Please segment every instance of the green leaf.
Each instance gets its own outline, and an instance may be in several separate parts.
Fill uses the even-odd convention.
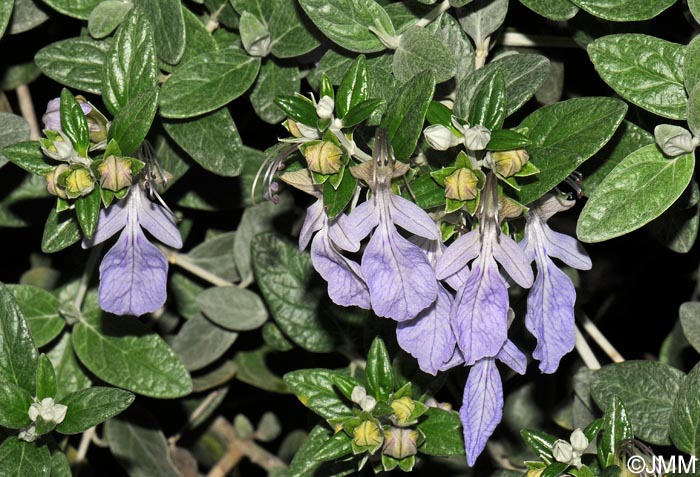
[[[496,129],[491,132],[491,137],[486,149],[490,151],[504,151],[529,147],[531,143],[530,139],[526,136],[515,131],[504,129]]]
[[[391,360],[385,345],[381,338],[375,338],[371,346],[367,358],[366,371],[366,378],[368,391],[379,401],[386,401],[394,389],[394,384]]]
[[[35,62],[31,60],[31,62],[15,64],[4,68],[0,74],[0,90],[6,91],[13,90],[24,84],[29,84],[35,81],[41,74],[41,72]]]
[[[137,320],[107,315],[98,310],[84,313],[84,319],[73,328],[72,342],[76,353],[84,365],[97,376],[112,385],[121,387],[146,396],[160,398],[173,398],[187,395],[191,390],[191,379],[180,360],[160,336],[151,332]]]
[[[57,11],[65,15],[82,20],[87,20],[92,10],[98,5],[101,0],[46,0],[44,2]]]
[[[692,181],[678,200],[663,214],[649,224],[649,229],[654,238],[667,248],[677,253],[686,253],[690,251],[697,238],[700,221],[700,201],[700,191],[696,182]]]
[[[345,208],[352,198],[357,185],[357,180],[346,170],[340,183],[337,189],[334,189],[330,181],[325,181],[324,186],[323,197],[324,205],[328,219],[333,219],[339,215]]]
[[[564,463],[559,462],[555,462],[548,465],[545,469],[540,475],[540,477],[558,477],[566,471],[569,467],[569,465]]]
[[[688,2],[687,2],[690,13],[697,23],[700,23],[700,0],[688,0]]]
[[[0,283],[0,335],[2,339],[0,343],[0,381],[16,385],[33,394],[35,390],[35,372],[37,360],[37,351],[26,321],[18,304],[8,288]]]
[[[505,80],[506,98],[506,116],[510,115],[516,111],[531,98],[548,77],[551,62],[546,57],[536,54],[512,54],[497,59],[470,74],[460,84],[457,89],[454,107],[454,114],[461,118],[467,118],[470,110],[470,106],[476,93],[483,83],[489,79],[496,70],[501,70]]]
[[[51,460],[50,477],[72,477],[70,465],[66,456],[61,450],[54,450],[51,455]]]
[[[47,219],[44,229],[41,246],[42,253],[54,253],[64,249],[72,245],[81,239],[82,235],[77,221],[72,213],[68,212],[57,213],[55,207],[50,213]]]
[[[185,323],[171,342],[172,348],[179,357],[188,371],[193,371],[201,369],[215,361],[228,351],[239,335],[216,325],[199,313]]]
[[[331,41],[348,50],[359,53],[368,53],[382,51],[385,47],[374,33],[369,31],[369,27],[380,28],[390,35],[395,35],[395,31],[390,18],[384,9],[375,0],[300,0],[299,3],[311,20]]]
[[[15,436],[6,438],[0,447],[0,468],[2,477],[49,477],[51,459],[48,448],[42,441],[30,443],[20,440]]]
[[[0,168],[8,162],[8,160],[3,154],[3,149],[6,147],[20,142],[29,140],[29,125],[22,117],[9,113],[0,112]]]
[[[75,209],[78,222],[86,238],[91,238],[95,232],[101,204],[100,191],[99,187],[95,187],[91,193],[85,196],[79,197],[75,202]]]
[[[263,63],[255,85],[250,95],[250,100],[257,115],[264,121],[271,124],[277,124],[286,118],[285,114],[275,103],[275,98],[279,96],[292,95],[300,90],[300,79],[298,67],[278,65],[276,62],[267,60]]]
[[[459,85],[475,68],[475,53],[471,41],[455,19],[448,13],[443,13],[439,26],[434,35],[440,40],[451,54],[452,58],[456,60],[455,80]]]
[[[71,141],[78,154],[83,157],[87,157],[87,153],[90,142],[89,132],[87,120],[81,106],[70,91],[64,88],[61,93],[60,100],[60,120],[63,131]]]
[[[369,118],[373,113],[378,112],[385,102],[381,99],[369,99],[356,105],[347,113],[343,119],[343,127],[352,127]]]
[[[272,322],[266,322],[262,329],[262,334],[265,344],[276,351],[288,351],[294,348],[294,346],[284,335],[277,325]]]
[[[274,102],[277,106],[284,111],[284,113],[294,120],[299,122],[308,126],[315,126],[318,120],[315,108],[309,99],[299,96],[282,96],[275,98]]]
[[[195,161],[207,170],[215,174],[226,177],[238,176],[242,171],[244,160],[262,160],[262,152],[244,146],[228,109],[223,108],[214,112],[192,120],[163,122],[166,131],[175,142]]]
[[[158,424],[152,416],[140,410],[130,421],[123,418],[110,419],[104,426],[104,432],[110,450],[125,470],[127,468],[129,477],[175,477],[180,475],[172,461],[167,441]]]
[[[51,360],[57,377],[57,392],[56,396],[60,399],[61,397],[81,389],[89,387],[91,383],[90,379],[85,375],[77,361],[72,346],[70,333],[64,333],[56,345],[48,352],[48,356]]]
[[[689,343],[700,353],[700,302],[686,302],[681,305],[679,310],[680,318],[680,322],[682,326],[683,332]]]
[[[264,233],[255,236],[251,244],[251,252],[256,281],[275,321],[283,332],[293,341],[304,349],[314,352],[328,352],[334,348],[334,341],[318,311],[322,294],[325,290],[309,286],[313,276],[313,268],[309,256],[298,251],[297,247],[293,246],[272,233]]]
[[[426,71],[418,74],[398,89],[393,99],[388,105],[381,122],[381,126],[387,129],[396,159],[400,161],[407,161],[413,153],[422,133],[426,113],[434,92],[435,84],[435,79],[432,71]]]
[[[683,72],[683,76],[685,87],[688,92],[692,92],[697,83],[700,81],[700,38],[696,37],[687,45],[686,49]]]
[[[522,438],[537,456],[540,459],[546,464],[550,464],[554,459],[552,453],[552,447],[557,438],[542,431],[527,429],[520,430],[520,433]]]
[[[334,386],[333,379],[336,373],[326,369],[303,369],[285,374],[284,379],[285,382],[304,405],[325,419],[331,419],[341,417],[351,417],[353,414],[351,408],[346,405]]]
[[[115,388],[103,387],[92,387],[74,392],[63,397],[60,402],[68,407],[65,419],[55,428],[59,433],[68,435],[80,433],[117,415],[129,407],[136,397],[130,392]]]
[[[670,423],[670,436],[673,443],[678,449],[691,455],[696,456],[700,454],[700,363],[694,367],[683,381],[674,402]]]
[[[435,82],[440,83],[448,80],[455,75],[457,63],[455,58],[449,50],[436,36],[425,29],[418,26],[412,26],[400,36],[398,47],[394,52],[392,66],[394,75],[399,82],[403,83],[409,80],[417,74],[424,71],[432,71],[435,76]]]
[[[260,58],[250,57],[240,50],[228,48],[221,50],[204,53],[194,58],[178,68],[168,80],[163,84],[160,101],[161,115],[168,118],[188,118],[209,112],[222,107],[243,94],[253,83],[257,76],[260,65]]]
[[[616,448],[620,441],[634,438],[633,430],[630,423],[623,403],[618,397],[614,396],[603,417],[602,435],[598,441],[598,457],[603,468],[607,467],[614,464]]]
[[[292,477],[336,476],[353,475],[357,475],[357,463],[353,460],[329,463],[322,463],[317,457],[321,449],[329,442],[332,437],[332,433],[326,426],[320,425],[316,425],[311,431],[301,446],[294,455],[289,467],[289,472]]]
[[[86,37],[77,37],[53,43],[43,48],[36,53],[35,58],[36,63],[43,73],[52,79],[69,87],[95,94],[100,94],[102,90],[102,78],[106,54],[111,44],[106,41],[96,41]]]
[[[572,2],[585,11],[597,17],[611,21],[639,21],[648,20],[655,17],[675,3],[677,0],[618,0],[611,2],[608,0],[570,0]]]
[[[319,46],[320,42],[316,37],[314,29],[308,26],[308,21],[301,13],[296,1],[292,0],[276,0],[268,22],[271,44],[271,53],[278,58],[290,58],[300,56],[310,52]]]
[[[35,395],[38,400],[41,400],[48,397],[55,398],[57,397],[57,383],[55,371],[51,362],[45,354],[41,354],[39,358],[36,374],[36,391]]]
[[[535,12],[549,19],[557,21],[565,21],[574,17],[579,10],[577,6],[573,4],[570,0],[520,0],[520,2]]]
[[[651,361],[627,361],[622,363],[606,365],[595,373],[591,388],[592,396],[599,407],[607,409],[612,403],[615,396],[623,402],[636,437],[653,444],[662,445],[669,445],[669,424],[674,402],[684,377],[682,372],[672,367]]]
[[[528,116],[521,124],[520,128],[528,128],[531,145],[527,148],[531,162],[542,171],[524,184],[519,193],[519,201],[524,204],[530,203],[543,195],[558,184],[609,141],[624,117],[627,110],[626,104],[613,98],[587,97],[569,100],[541,108]]]
[[[685,51],[684,46],[647,35],[637,34],[619,34],[602,37],[588,45],[588,53],[602,79],[624,98],[642,108],[658,115],[673,119],[686,119],[687,98],[683,79]]]
[[[53,166],[47,163],[38,141],[26,141],[6,146],[2,152],[5,158],[19,167],[33,174],[45,176],[53,170]]]
[[[132,9],[117,31],[109,51],[105,57],[105,69],[102,79],[102,93],[105,104],[110,112],[115,115],[133,98],[143,91],[152,90],[157,84],[158,71],[156,57],[153,27],[142,8],[137,7]]]
[[[12,15],[13,6],[14,4],[14,0],[11,0],[0,3],[0,38],[2,38],[8,24]]]
[[[234,359],[234,363],[238,370],[236,376],[237,379],[252,386],[275,393],[289,393],[290,391],[284,381],[270,371],[265,362],[266,357],[270,350],[263,346],[257,350],[241,352],[237,353]]]
[[[580,240],[587,242],[600,242],[626,234],[648,223],[663,213],[679,198],[691,180],[694,168],[694,158],[692,154],[687,154],[671,160],[663,156],[654,143],[640,149],[626,157],[603,181],[582,211],[577,226],[577,234]]]
[[[8,285],[7,288],[14,296],[20,308],[23,313],[34,341],[37,347],[41,347],[47,344],[55,338],[61,332],[65,325],[65,321],[59,316],[58,311],[60,304],[59,300],[52,294],[40,288],[29,285]]]
[[[35,4],[34,0],[15,0],[13,12],[9,23],[8,30],[10,34],[16,34],[25,32],[45,22],[48,18],[47,14]]]
[[[337,432],[318,450],[315,456],[315,459],[323,462],[328,461],[339,460],[344,457],[351,455],[353,452],[353,439],[344,432]]]
[[[153,30],[157,55],[161,60],[172,65],[178,64],[185,50],[185,27],[182,8],[179,0],[146,0],[143,4],[154,26]]]
[[[88,31],[93,38],[101,39],[108,36],[122,23],[133,6],[130,2],[124,2],[120,0],[102,0],[92,11],[88,19]]]
[[[335,105],[338,117],[342,119],[353,107],[369,98],[369,85],[367,64],[365,55],[359,55],[350,65],[343,77],[340,83],[335,101]]]
[[[460,24],[464,30],[474,41],[476,45],[480,45],[486,38],[490,36],[503,24],[508,8],[508,0],[473,0],[467,4],[461,13],[459,20]]]
[[[187,258],[193,263],[222,278],[229,281],[238,281],[240,278],[237,271],[233,253],[236,232],[227,232],[219,234],[207,239],[195,247],[187,254]]]
[[[428,174],[419,177],[411,183],[411,189],[418,205],[422,208],[427,209],[438,207],[444,207],[445,201],[444,188],[439,186],[437,182]],[[412,200],[411,195],[407,189],[402,195],[405,198]]]
[[[30,406],[33,402],[32,393],[13,383],[7,382],[0,382],[0,426],[12,429],[21,429],[29,425],[31,422],[28,412]]]
[[[465,453],[461,422],[458,413],[453,411],[447,411],[437,408],[429,408],[417,426],[417,427],[426,437],[425,443],[418,449],[422,454],[449,457],[459,455],[463,455]]]
[[[225,328],[236,331],[244,331],[256,329],[263,325],[268,317],[264,304],[257,294],[245,289],[236,287],[212,287],[201,292],[197,297],[197,303],[205,316],[215,323]]]
[[[114,139],[118,143],[123,155],[127,156],[134,153],[139,147],[147,135],[153,122],[158,105],[158,97],[159,89],[156,87],[141,91],[138,95],[132,95],[116,114],[108,133],[108,140]]]
[[[476,93],[471,104],[468,120],[470,125],[481,125],[490,130],[501,128],[505,119],[506,96],[504,75],[501,71],[497,70],[490,78],[484,82]]]

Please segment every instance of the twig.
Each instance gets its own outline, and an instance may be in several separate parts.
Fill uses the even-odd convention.
[[[204,413],[215,399],[223,392],[222,389],[216,389],[209,394],[197,407],[190,416],[187,422],[178,433],[169,438],[169,443],[171,446],[175,446],[184,432],[189,429],[194,422]]]
[[[93,426],[85,431],[82,435],[78,450],[75,458],[75,462],[80,462],[84,461],[88,450],[96,431],[96,427]]]
[[[17,87],[16,91],[19,105],[22,116],[26,120],[30,127],[30,140],[40,140],[41,134],[31,95],[28,85],[23,84]]]
[[[205,27],[208,33],[212,33],[219,27],[219,23],[218,18],[221,14],[223,10],[228,4],[228,2],[223,2],[220,8],[213,12],[208,21]]]
[[[575,347],[577,351],[583,360],[585,364],[589,369],[596,370],[601,368],[600,364],[592,350],[586,341],[578,326],[575,327],[576,338]]]
[[[608,356],[613,362],[618,363],[624,362],[625,360],[612,344],[586,314],[581,314],[580,319],[584,329],[588,334]]]
[[[570,38],[557,36],[535,35],[525,34],[517,32],[506,32],[501,37],[500,42],[503,46],[514,47],[540,47],[563,48],[580,48],[580,45]]]
[[[438,18],[441,14],[448,10],[451,6],[449,0],[444,0],[429,12],[414,25],[420,27],[425,27],[429,25],[433,21]]]
[[[237,286],[234,283],[224,279],[215,274],[208,271],[193,262],[185,255],[168,248],[160,246],[160,248],[170,263],[179,267],[203,279],[216,286]],[[243,283],[242,281],[239,287],[244,288]]]
[[[236,466],[243,456],[249,457],[250,461],[258,465],[269,472],[275,469],[283,469],[287,467],[284,462],[251,440],[240,438],[235,429],[224,417],[218,417],[212,426],[215,430],[227,440],[228,444],[226,452],[209,472],[206,477],[225,477],[232,468]]]
[[[484,66],[489,52],[489,48],[491,39],[490,37],[486,37],[481,43],[477,45],[476,53],[475,58],[475,69],[479,69]]]

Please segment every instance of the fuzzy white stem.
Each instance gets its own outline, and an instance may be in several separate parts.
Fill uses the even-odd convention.
[[[40,140],[41,134],[30,91],[28,85],[19,85],[16,90],[19,105],[22,116],[26,120],[30,127],[30,140]]]
[[[592,350],[586,341],[577,325],[575,329],[576,337],[575,347],[585,364],[589,369],[596,370],[601,368],[600,364]]]
[[[590,319],[587,315],[583,314],[580,320],[584,329],[588,334],[608,356],[613,362],[618,363],[624,362],[625,360],[612,344],[603,334],[599,329]]]

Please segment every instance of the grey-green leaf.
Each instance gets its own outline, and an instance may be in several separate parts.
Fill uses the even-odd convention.
[[[627,361],[622,363],[607,365],[596,372],[591,386],[592,396],[599,407],[606,409],[610,406],[615,396],[623,402],[636,437],[653,444],[664,445],[669,444],[669,427],[674,401],[685,375],[675,368],[652,361]]]
[[[480,45],[484,40],[498,29],[503,24],[508,8],[508,0],[473,0],[461,11],[458,20],[464,30],[474,41],[476,45]]]
[[[565,21],[574,17],[579,10],[577,6],[573,4],[570,0],[520,0],[521,3],[537,13],[549,19],[557,21]]]
[[[695,37],[687,46],[684,64],[683,75],[684,82],[686,89],[689,93],[692,92],[694,87],[700,80],[700,37]]]
[[[49,17],[44,11],[37,6],[38,0],[15,0],[12,14],[8,28],[10,34],[16,34],[25,32],[32,29],[46,21]]]
[[[320,44],[314,33],[314,29],[308,25],[308,20],[304,18],[300,8],[295,0],[275,0],[274,7],[269,19],[270,45],[272,54],[278,58],[290,58],[303,55],[315,49]]]
[[[98,5],[101,0],[44,0],[46,4],[47,4],[62,14],[83,20],[87,20],[92,10]]]
[[[231,282],[239,280],[233,253],[236,233],[234,232],[228,232],[219,234],[207,239],[192,249],[186,256],[191,262],[220,277]]]
[[[236,287],[213,287],[205,290],[197,296],[197,302],[203,314],[213,322],[225,328],[236,331],[245,331],[259,328],[267,320],[268,314],[262,301],[257,294],[245,289]]]
[[[88,31],[93,38],[100,39],[108,36],[122,23],[126,16],[133,6],[132,2],[127,2],[119,0],[104,0],[97,5],[92,11],[88,19]]]
[[[2,154],[2,150],[7,146],[20,142],[29,140],[30,134],[29,124],[21,117],[10,113],[0,112],[0,167],[4,166],[9,160]]]
[[[91,311],[84,315],[84,319],[73,328],[72,342],[76,353],[84,365],[97,376],[109,383],[149,397],[164,398],[173,398],[187,395],[191,390],[191,379],[180,360],[160,336],[151,332],[138,321]]]
[[[434,34],[444,45],[456,61],[455,80],[460,84],[475,68],[475,53],[471,42],[454,17],[445,12],[442,16],[439,27]]]
[[[679,312],[683,333],[690,344],[700,353],[700,302],[686,302],[681,305]]]
[[[233,177],[240,174],[245,160],[262,160],[262,155],[259,151],[243,146],[241,139],[228,109],[223,108],[212,113],[190,120],[164,122],[164,127],[172,139],[200,165],[207,170],[220,176]],[[166,93],[164,88],[161,97]]]
[[[60,304],[59,300],[52,294],[38,287],[27,285],[8,285],[7,288],[12,293],[24,315],[35,343],[38,348],[47,344],[57,336],[65,326],[65,321],[59,316],[58,311]]]
[[[78,363],[74,352],[72,346],[70,333],[64,333],[56,345],[48,352],[48,356],[52,363],[56,372],[57,384],[57,396],[58,398],[76,391],[89,387],[91,383],[90,379],[87,377]]]
[[[537,199],[556,186],[578,167],[599,150],[611,139],[626,113],[627,105],[623,102],[613,98],[595,97],[588,97],[569,100],[540,108],[525,119],[520,126],[528,128],[531,145],[527,148],[531,162],[542,171],[522,186],[519,196],[521,202],[527,204]]]
[[[264,390],[279,393],[289,393],[289,390],[284,381],[270,371],[266,364],[265,359],[270,350],[265,347],[251,351],[238,352],[233,360],[238,370],[235,378],[241,381]]]
[[[675,399],[671,416],[670,427],[670,436],[676,448],[693,456],[700,456],[700,364],[697,364],[689,373],[682,383]]]
[[[344,48],[357,53],[369,53],[384,50],[385,47],[375,34],[367,28],[378,25],[390,35],[396,35],[390,18],[384,9],[374,0],[299,0],[300,5],[318,28],[330,39],[335,43]]]
[[[685,51],[685,46],[642,34],[619,34],[601,37],[588,45],[588,53],[602,79],[624,98],[644,109],[661,116],[673,119],[685,119],[687,100],[683,79]]]
[[[55,208],[50,213],[46,222],[42,239],[41,250],[45,253],[55,253],[68,247],[80,240],[82,236],[79,225],[72,211],[66,211],[57,213]]]
[[[291,66],[279,65],[274,61],[267,60],[263,64],[260,70],[255,86],[250,95],[250,100],[257,115],[264,121],[271,124],[276,124],[287,118],[283,111],[274,103],[274,99],[279,96],[287,96],[299,92],[300,88],[300,77],[298,67],[294,65]]]
[[[675,3],[677,0],[617,0],[613,1],[605,0],[570,0],[582,9],[595,16],[610,21],[639,21],[648,20],[655,17]]]
[[[50,465],[51,459],[47,445],[41,441],[31,443],[19,440],[16,436],[6,438],[0,447],[0,477],[49,477],[50,473]]]
[[[154,35],[157,55],[160,59],[169,64],[174,65],[178,64],[184,53],[186,40],[183,13],[180,0],[147,0],[142,3],[147,11],[154,26]]]
[[[325,419],[329,419],[352,416],[352,411],[344,402],[340,394],[335,387],[333,381],[334,372],[326,369],[304,369],[288,373],[284,376],[284,380],[304,405]]]
[[[143,91],[151,89],[157,85],[157,76],[158,72],[156,59],[153,26],[142,8],[137,8],[132,9],[118,30],[109,51],[105,57],[105,68],[102,85],[102,93],[105,104],[112,114],[116,114],[129,100]]]
[[[177,69],[162,87],[161,98],[161,115],[168,118],[187,118],[210,112],[223,106],[243,94],[252,84],[257,76],[260,64],[260,58],[250,57],[240,50],[229,48],[221,50],[209,52],[199,55]]]
[[[404,83],[420,72],[428,70],[434,71],[436,83],[447,81],[455,75],[457,62],[453,55],[437,37],[421,27],[413,26],[401,35],[399,43],[393,57],[393,71],[396,78],[399,82]]]
[[[310,282],[313,277],[313,268],[309,256],[298,251],[298,249],[272,233],[264,233],[255,236],[251,244],[251,252],[256,281],[277,324],[290,339],[303,348],[313,352],[326,352],[333,349],[334,340],[324,324],[323,318],[320,314],[319,306],[323,291],[317,287],[311,287]]]
[[[0,3],[0,39],[5,32],[6,28],[9,23],[11,17],[14,4],[14,0],[8,0]]]
[[[98,41],[85,37],[77,37],[53,43],[43,48],[36,53],[35,58],[36,63],[43,73],[55,80],[67,86],[94,94],[102,94],[102,82],[105,59],[110,43],[106,41]]]
[[[14,384],[33,394],[35,390],[35,372],[37,360],[37,351],[25,318],[16,300],[8,289],[0,283],[0,335],[2,339],[0,343],[0,380]]]
[[[69,435],[82,432],[117,415],[129,407],[136,397],[130,392],[115,388],[103,387],[91,387],[71,393],[63,397],[59,402],[67,406],[67,412],[65,418],[55,429],[60,433]]]
[[[680,197],[690,181],[694,170],[694,158],[692,154],[683,155],[671,160],[662,155],[654,143],[636,151],[628,156],[610,172],[587,203],[580,215],[577,227],[577,234],[580,240],[587,242],[600,242],[626,234],[648,223],[663,213]]]
[[[199,313],[185,323],[171,342],[172,347],[182,361],[186,369],[193,371],[203,368],[215,361],[225,353],[236,340],[239,334],[218,326]]]

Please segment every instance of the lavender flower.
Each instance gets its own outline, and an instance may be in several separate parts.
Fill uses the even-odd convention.
[[[140,185],[133,185],[124,199],[108,208],[100,211],[96,233],[92,239],[83,241],[83,248],[96,245],[108,239],[122,229],[117,241],[104,257],[100,266],[99,302],[103,310],[119,315],[133,315],[137,316],[154,311],[163,306],[166,299],[166,290],[168,263],[166,258],[160,250],[149,242],[142,229],[146,230],[160,241],[173,248],[182,248],[182,240],[171,213],[165,208],[150,201]]]
[[[591,269],[591,261],[576,239],[551,230],[546,222],[556,212],[570,208],[574,201],[563,201],[551,194],[539,200],[526,217],[525,239],[519,245],[531,263],[534,259],[537,269],[537,277],[528,296],[525,321],[527,329],[536,337],[538,343],[532,356],[540,361],[540,370],[544,373],[553,373],[558,367],[561,358],[573,349],[575,344],[574,306],[576,297],[575,290],[570,278],[556,266],[550,257],[558,258],[569,266],[581,270]]]
[[[497,355],[506,342],[508,325],[508,300],[507,283],[500,273],[496,262],[500,263],[511,278],[524,288],[529,288],[533,281],[533,274],[525,255],[514,241],[505,234],[501,234],[497,215],[498,209],[497,180],[494,174],[490,173],[487,178],[480,206],[480,227],[457,239],[444,253],[437,263],[436,274],[439,279],[446,279],[463,270],[470,261],[474,260],[469,277],[464,285],[458,289],[456,297],[451,309],[451,324],[457,336],[458,346],[467,365],[471,365],[484,358],[493,357]]]
[[[44,124],[44,129],[52,130],[62,132],[60,112],[60,105],[61,101],[60,96],[49,101],[47,105],[47,109],[45,113],[42,117],[42,121]],[[92,110],[91,106],[85,102],[79,101],[79,104],[82,110],[85,115],[89,114]]]
[[[392,179],[407,173],[408,165],[396,162],[385,132],[378,130],[374,150],[374,160],[352,168],[352,173],[369,184],[372,190],[372,196],[353,211],[347,218],[347,230],[351,230],[353,243],[357,249],[361,240],[372,233],[370,240],[363,254],[361,268],[369,289],[371,306],[377,316],[388,317],[398,321],[411,320],[433,303],[438,295],[438,288],[433,270],[423,251],[398,233],[396,225],[413,234],[432,240],[438,240],[440,236],[439,230],[431,218],[417,205],[394,194],[391,188]]]
[[[347,217],[342,215],[333,221],[329,221],[325,212],[322,198],[318,198],[307,210],[306,217],[300,234],[299,245],[301,250],[305,249],[311,240],[311,257],[314,267],[328,283],[328,295],[337,304],[344,306],[358,306],[365,309],[370,309],[369,293],[360,268],[358,264],[342,255],[338,248],[350,251],[358,251],[358,246],[349,239],[348,234],[342,225]],[[318,231],[312,241],[311,236]]]

